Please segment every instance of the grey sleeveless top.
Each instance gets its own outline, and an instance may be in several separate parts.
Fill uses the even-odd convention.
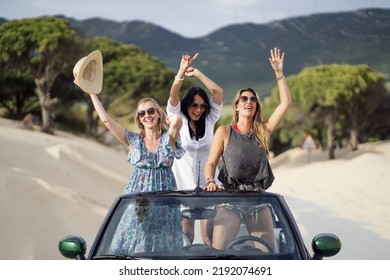
[[[269,188],[275,179],[264,148],[257,142],[253,133],[246,134],[242,134],[238,132],[229,124],[230,132],[228,142],[222,158],[222,167],[218,178],[224,185],[225,189],[254,190],[259,191],[263,191]]]

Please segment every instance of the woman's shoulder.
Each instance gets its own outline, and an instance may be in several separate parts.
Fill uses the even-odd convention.
[[[221,134],[223,135],[231,133],[230,132],[230,125],[222,125],[218,127],[216,131],[216,133]]]
[[[166,109],[168,114],[180,114],[181,112],[181,102],[180,99],[176,105],[172,105],[170,102],[170,99],[168,99]]]
[[[161,133],[161,141],[164,145],[168,145],[169,144],[170,146],[170,142],[172,139],[172,137],[170,133],[169,134],[169,130],[163,130]]]
[[[162,158],[165,157],[172,153],[175,158],[180,159],[185,153],[186,152],[181,143],[180,134],[179,136],[176,140],[174,144],[171,144],[171,140],[172,140],[171,136],[167,130],[163,130],[165,131],[162,131],[160,144],[164,148],[160,149],[159,148]],[[174,149],[173,147],[172,145],[174,145]]]
[[[140,134],[135,132],[128,129],[125,129],[125,136],[127,140],[130,143],[128,144],[132,144],[134,141],[138,141],[143,137]]]
[[[210,118],[216,121],[220,118],[223,107],[223,103],[219,104],[219,105],[215,103],[214,102],[212,98],[210,100],[210,112],[207,117],[208,118]]]
[[[126,135],[137,136],[141,137],[142,136],[138,133],[131,130],[127,128],[126,127],[125,132]]]
[[[218,129],[225,130],[230,130],[230,129],[232,125],[230,124],[222,124],[224,125],[220,125],[218,128]]]

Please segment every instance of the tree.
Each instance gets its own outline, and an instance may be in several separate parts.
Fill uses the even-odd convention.
[[[358,140],[359,136],[367,126],[367,123],[371,124],[376,121],[377,121],[373,115],[378,108],[380,107],[382,98],[386,91],[384,77],[380,74],[373,71],[366,65],[360,65],[344,69],[348,72],[345,77],[345,87],[338,107],[338,111],[346,116],[344,123],[349,132],[349,143],[353,151],[358,149]]]
[[[42,124],[41,131],[48,133],[53,133],[54,111],[54,107],[58,100],[51,97],[51,89],[56,79],[64,70],[69,68],[69,62],[74,62],[74,57],[77,52],[78,47],[77,43],[79,39],[75,30],[71,29],[68,21],[61,19],[50,17],[37,18],[17,20],[7,22],[0,26],[0,62],[3,69],[28,69],[30,72],[35,85],[35,93],[38,97],[41,108]]]
[[[285,132],[293,138],[301,137],[308,132],[314,133],[323,145],[325,142],[329,152],[329,158],[333,159],[335,155],[336,140],[341,141],[340,137],[344,137],[345,131],[349,131],[349,137],[347,141],[351,146],[353,151],[357,149],[358,139],[360,131],[366,126],[367,121],[373,121],[366,117],[374,112],[380,105],[379,101],[386,91],[384,84],[384,79],[382,75],[373,71],[366,65],[331,64],[305,68],[297,75],[289,77],[287,81],[289,85],[294,105],[292,110],[286,115],[286,120],[281,127],[292,129],[292,132]],[[278,95],[277,88],[275,88],[271,97],[271,105],[275,105],[278,101]],[[338,126],[343,131],[336,135]],[[326,129],[326,133],[320,132],[324,128]],[[326,142],[324,140],[322,135],[326,135]]]
[[[15,69],[10,69],[7,71],[0,71],[0,106],[6,109],[5,116],[10,118],[19,120],[23,119],[24,115],[28,113],[31,113],[38,109],[39,111],[39,103],[37,97],[34,93],[34,83],[30,75],[27,71],[23,71]]]

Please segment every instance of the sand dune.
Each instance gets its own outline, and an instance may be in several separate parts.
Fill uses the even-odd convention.
[[[352,152],[345,150],[338,151],[335,160],[326,160],[326,153],[318,151],[311,154],[311,162],[307,161],[307,151],[299,149],[291,151],[294,159],[285,162],[274,169],[276,179],[271,191],[284,195],[292,210],[304,235],[305,242],[310,245],[312,236],[321,232],[332,232],[339,236],[343,245],[342,251],[334,258],[339,259],[390,259],[390,142],[362,144],[358,151]]]
[[[121,194],[132,170],[126,159],[126,153],[105,146],[90,140],[63,133],[53,136],[23,129],[18,122],[0,119],[0,220],[1,224],[0,235],[2,242],[0,253],[0,259],[22,260],[33,259],[43,260],[50,259],[63,259],[57,248],[59,239],[69,234],[83,235],[90,246],[107,211],[117,195]],[[339,150],[336,154],[337,159],[330,161],[326,160],[326,153],[314,151],[308,157],[307,150],[293,149],[271,160],[276,179],[270,191],[281,193],[290,205],[309,248],[312,236],[321,232],[333,232],[341,238],[343,249],[335,259],[390,259],[390,142],[382,142],[361,145],[358,151]]]
[[[0,253],[0,259],[63,259],[57,248],[59,239],[69,234],[78,234],[83,236],[90,245],[108,209],[117,195],[122,193],[131,170],[126,160],[126,154],[109,148],[98,143],[73,136],[53,136],[26,130],[9,125],[0,127],[1,142],[0,167],[0,216],[1,226],[0,235],[3,241]]]

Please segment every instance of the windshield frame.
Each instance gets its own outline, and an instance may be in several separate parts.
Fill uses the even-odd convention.
[[[173,191],[168,192],[141,193],[121,196],[116,199],[106,216],[97,235],[89,253],[88,259],[309,259],[310,256],[305,246],[295,220],[283,197],[277,194],[265,192],[266,193],[250,192],[228,191],[210,193],[206,192]],[[102,244],[107,243],[105,239],[110,230],[112,235],[112,225],[117,216],[123,205],[131,201],[133,202],[141,198],[148,199],[151,204],[155,204],[161,202],[165,204],[181,204],[181,210],[184,210],[183,205],[192,209],[197,208],[211,209],[217,204],[228,202],[242,203],[244,201],[248,201],[252,203],[267,203],[271,205],[281,223],[281,226],[287,235],[289,244],[294,244],[294,250],[287,253],[260,254],[258,253],[252,254],[228,250],[219,251],[211,247],[198,248],[201,252],[198,256],[196,251],[192,254],[180,254],[176,252],[146,253],[138,253],[127,256],[123,255],[109,255],[102,253]],[[196,219],[202,218],[202,216],[197,216]]]

